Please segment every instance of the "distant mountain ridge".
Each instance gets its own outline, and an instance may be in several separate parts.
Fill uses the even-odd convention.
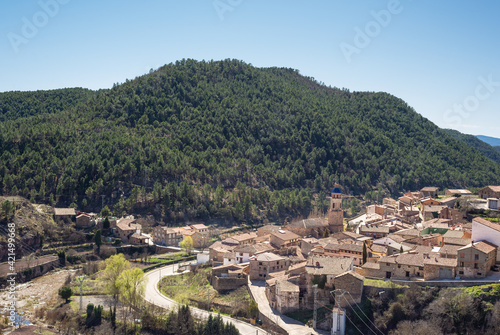
[[[487,136],[481,135],[477,135],[475,136],[484,142],[494,147],[496,147],[500,146],[500,138],[498,138]]]

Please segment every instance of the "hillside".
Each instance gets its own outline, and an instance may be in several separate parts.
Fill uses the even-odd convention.
[[[10,92],[0,93],[0,121],[10,120],[35,115],[39,115],[47,113],[57,113],[69,108],[74,105],[88,100],[91,96],[97,93],[88,89],[78,88],[70,88],[68,89],[61,89],[44,91],[24,92],[14,91]]]
[[[500,138],[497,138],[488,136],[480,135],[475,136],[484,142],[487,143],[492,146],[500,146]]]
[[[444,187],[464,187],[500,183],[500,165],[491,161],[478,151],[457,140],[417,113],[402,100],[385,93],[353,92],[324,86],[294,70],[282,68],[257,68],[236,60],[209,62],[182,60],[109,89],[86,95],[60,111],[49,113],[44,111],[0,122],[0,186],[5,194],[20,194],[34,201],[67,206],[71,203],[88,210],[99,210],[102,201],[113,206],[115,213],[141,208],[154,208],[155,213],[173,221],[187,218],[241,220],[307,215],[311,210],[313,192],[320,192],[319,204],[323,206],[325,193],[338,181],[344,192],[372,196],[373,191],[395,193],[428,185]]]
[[[463,142],[479,151],[487,157],[496,162],[500,164],[500,152],[497,148],[493,147],[489,144],[481,140],[475,136],[461,133],[455,130],[449,129],[444,129],[449,135],[458,140]]]

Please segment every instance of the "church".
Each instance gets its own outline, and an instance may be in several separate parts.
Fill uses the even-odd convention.
[[[331,192],[331,198],[330,207],[328,211],[328,219],[316,218],[305,219],[293,222],[285,225],[284,228],[302,237],[312,236],[318,238],[323,237],[327,228],[330,235],[331,234],[344,231],[343,220],[342,195],[339,184],[335,184],[334,188]]]

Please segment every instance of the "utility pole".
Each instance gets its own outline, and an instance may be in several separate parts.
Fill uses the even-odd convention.
[[[342,325],[341,323],[341,318],[344,314],[340,304],[340,302],[342,298],[348,291],[340,289],[336,289],[330,293],[334,293],[335,303],[337,306],[337,312],[333,311],[332,315],[333,319],[332,328],[332,335],[343,335],[345,330],[345,320],[344,320]],[[344,315],[343,319],[346,319]],[[337,317],[334,316],[337,314]]]
[[[317,290],[318,286],[316,283],[314,286],[313,284],[314,292],[314,302],[313,319],[313,329],[316,329],[317,319]]]
[[[86,275],[82,275],[82,276],[76,278],[77,282],[81,283],[80,284],[80,311],[82,311],[83,307],[82,295],[83,291],[83,283],[87,276]]]

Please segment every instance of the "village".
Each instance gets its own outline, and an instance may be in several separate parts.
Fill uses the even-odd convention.
[[[214,228],[199,222],[178,227],[159,225],[152,227],[150,234],[145,234],[140,223],[132,216],[117,218],[76,211],[72,208],[57,208],[53,210],[54,221],[64,225],[74,223],[77,229],[88,230],[104,227],[109,233],[103,238],[108,244],[152,248],[154,255],[185,249],[198,252],[191,268],[211,266],[210,283],[218,292],[227,292],[247,286],[256,300],[255,282],[264,286],[265,302],[275,313],[288,314],[303,310],[316,310],[317,306],[351,307],[361,302],[366,279],[426,285],[452,286],[460,282],[487,281],[499,271],[500,255],[497,251],[500,244],[500,226],[498,219],[486,218],[471,213],[498,213],[500,186],[487,186],[479,190],[476,195],[466,189],[448,189],[442,192],[436,187],[425,187],[418,191],[407,193],[397,199],[384,198],[381,204],[368,205],[365,212],[345,220],[341,186],[336,184],[330,195],[330,204],[326,217],[315,217],[286,221],[282,225],[272,224],[221,235],[214,233]],[[31,261],[21,261],[16,264],[17,271],[32,270],[32,277],[40,276],[59,265],[57,256],[47,255]],[[336,299],[334,292],[343,292],[344,299]],[[328,320],[323,329],[330,329],[332,320]],[[489,281],[499,281],[500,275]],[[320,325],[313,324],[313,328],[321,329]]]

